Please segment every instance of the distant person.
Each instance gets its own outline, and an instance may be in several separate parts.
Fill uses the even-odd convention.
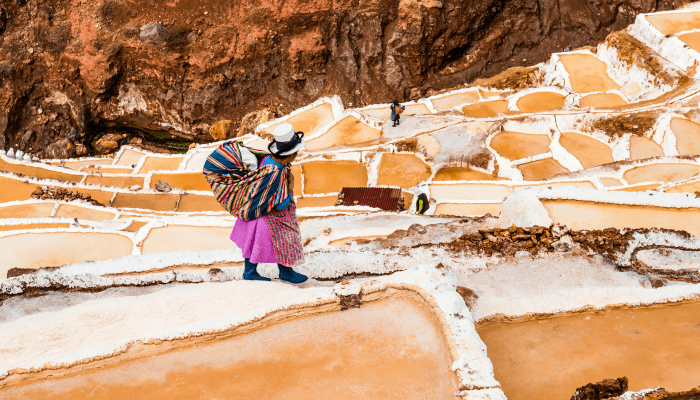
[[[278,265],[280,280],[296,284],[304,282],[308,279],[305,275],[295,272],[292,268],[304,263],[303,249],[293,196],[295,179],[290,165],[305,146],[304,136],[303,132],[295,132],[291,123],[282,123],[273,131],[274,141],[268,146],[269,154],[245,147],[233,141],[224,144],[208,158],[203,170],[219,202],[237,218],[230,239],[241,249],[245,262],[243,277],[246,280],[271,281],[257,272],[258,263],[272,263]]]
[[[427,193],[421,193],[418,197],[417,201],[416,202],[416,212],[419,214],[424,214],[429,210],[430,206],[429,200],[426,194]]]
[[[417,196],[415,206],[416,204],[416,213],[421,214],[425,214],[430,208],[429,193],[429,189],[427,185],[422,184],[417,187],[415,195]]]
[[[405,106],[401,106],[397,100],[394,100],[390,108],[391,110],[391,119],[393,122],[393,127],[395,127],[400,124],[400,116],[405,110]]]

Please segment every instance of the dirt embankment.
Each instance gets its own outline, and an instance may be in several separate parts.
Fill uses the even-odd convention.
[[[109,0],[92,2],[74,0],[6,0],[0,6],[0,148],[14,147],[44,157],[70,157],[75,147],[66,145],[111,123],[155,129],[198,140],[206,139],[209,126],[223,119],[237,122],[249,112],[270,107],[284,114],[323,95],[339,94],[349,106],[415,98],[498,73],[509,67],[545,61],[551,52],[601,42],[609,32],[627,27],[638,13],[677,8],[686,0],[603,0],[596,2],[543,0],[527,2],[516,0],[388,0],[361,2],[354,0],[206,1]]]

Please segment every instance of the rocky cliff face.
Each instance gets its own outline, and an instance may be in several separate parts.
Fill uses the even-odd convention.
[[[4,0],[0,6],[0,148],[18,148],[43,157],[70,156],[77,140],[102,132],[105,125],[159,129],[164,136],[204,140],[209,126],[228,118],[236,124],[245,114],[265,107],[282,114],[325,95],[339,94],[349,106],[415,98],[500,72],[508,67],[545,61],[551,52],[599,42],[608,34],[632,23],[637,13],[676,8],[686,0],[385,0],[369,1],[347,0],[168,0]]]

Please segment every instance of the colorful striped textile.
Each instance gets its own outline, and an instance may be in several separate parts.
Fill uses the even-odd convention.
[[[214,193],[217,200],[223,207],[235,217],[246,221],[250,221],[266,216],[273,210],[275,205],[286,199],[289,195],[287,183],[289,168],[281,168],[271,165],[260,168],[254,171],[242,161],[239,142],[230,141],[221,145],[208,157],[204,167],[203,172]],[[248,148],[258,159],[260,165],[260,159],[269,154],[260,151]]]

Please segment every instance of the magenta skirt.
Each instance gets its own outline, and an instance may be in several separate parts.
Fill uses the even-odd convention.
[[[293,267],[304,263],[303,248],[301,242],[301,236],[297,220],[295,204],[291,203],[289,207],[283,211],[250,221],[236,220],[230,239],[242,250],[243,257],[249,259],[253,263],[278,263],[289,267]]]

